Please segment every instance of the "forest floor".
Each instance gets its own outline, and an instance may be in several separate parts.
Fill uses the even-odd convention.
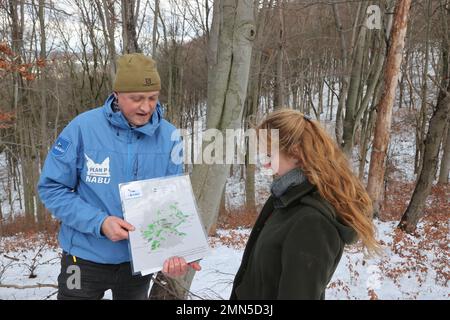
[[[382,255],[375,257],[366,257],[358,246],[346,247],[340,263],[328,287],[327,299],[450,299],[449,281],[450,277],[449,256],[449,227],[448,218],[444,215],[437,213],[429,215],[419,223],[415,235],[406,234],[397,229],[398,220],[376,220],[379,240],[383,247]],[[0,243],[0,299],[55,299],[56,288],[45,285],[55,285],[59,271],[59,259],[61,252],[57,245],[56,236],[36,234],[21,234],[1,239]],[[202,271],[197,272],[191,287],[192,299],[227,299],[230,293],[233,279],[239,265],[250,229],[245,227],[229,228],[237,217],[233,217],[228,225],[219,226],[215,235],[209,237],[212,252],[201,261]],[[9,283],[20,287],[12,288],[1,287]],[[105,297],[112,298],[109,291]]]

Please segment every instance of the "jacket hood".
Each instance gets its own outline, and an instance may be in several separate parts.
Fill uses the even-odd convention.
[[[121,111],[113,112],[112,105],[115,98],[112,93],[106,100],[103,106],[103,111],[109,122],[114,126],[123,129],[127,130],[131,128],[131,127],[127,120]],[[142,126],[134,128],[135,130],[151,137],[160,125],[163,118],[163,110],[158,100],[157,105],[148,123]]]
[[[345,244],[349,244],[354,243],[357,239],[357,233],[353,228],[345,224],[336,214],[334,207],[319,195],[317,188],[308,181],[306,181],[298,185],[290,188],[280,197],[275,199],[276,207],[286,207],[293,203],[300,204],[314,208],[330,221],[330,223],[336,227],[341,238]]]

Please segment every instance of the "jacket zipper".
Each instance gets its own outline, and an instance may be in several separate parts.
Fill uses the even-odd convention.
[[[126,173],[127,181],[131,181],[132,179],[131,173],[132,167],[132,130],[134,129],[130,129],[129,131],[128,129],[127,140],[127,158]]]
[[[138,170],[138,162],[139,158],[137,154],[135,156],[134,167],[133,176],[133,180],[137,180]]]
[[[137,139],[136,140],[136,146],[133,145],[133,141],[134,129],[131,128],[128,133],[127,142],[127,166],[126,171],[127,181],[133,181],[137,180],[138,168],[138,156],[135,152],[139,138]]]

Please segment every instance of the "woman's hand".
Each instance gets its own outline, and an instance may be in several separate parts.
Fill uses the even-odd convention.
[[[184,276],[188,271],[190,267],[196,271],[200,271],[201,267],[197,261],[189,263],[186,263],[185,259],[181,257],[172,257],[167,259],[164,263],[162,271],[164,275],[174,278]]]

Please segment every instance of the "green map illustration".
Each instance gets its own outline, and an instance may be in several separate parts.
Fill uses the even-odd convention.
[[[143,237],[150,245],[150,249],[153,251],[161,247],[165,247],[165,248],[173,246],[181,242],[186,233],[179,231],[179,227],[187,222],[190,215],[182,212],[177,206],[178,202],[173,202],[156,211],[156,217],[148,224],[142,233]]]

